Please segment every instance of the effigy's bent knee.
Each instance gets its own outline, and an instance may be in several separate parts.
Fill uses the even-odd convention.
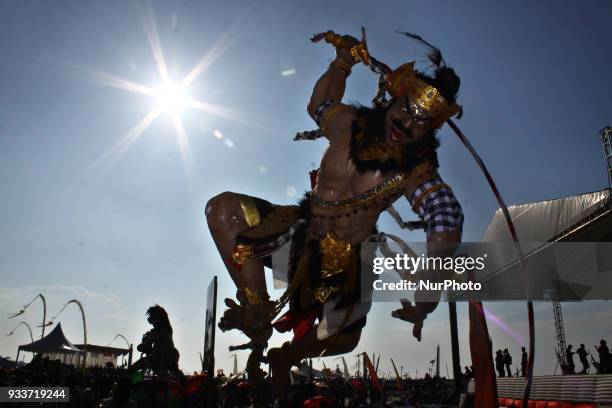
[[[214,231],[219,229],[228,227],[231,223],[237,212],[240,208],[240,195],[232,192],[223,192],[210,199],[207,203],[205,209],[205,214],[210,231]]]

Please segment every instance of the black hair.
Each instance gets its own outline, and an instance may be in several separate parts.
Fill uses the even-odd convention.
[[[454,70],[447,65],[441,53],[440,49],[430,43],[415,33],[397,31],[398,33],[406,36],[427,47],[428,51],[426,55],[432,64],[434,70],[433,77],[420,72],[416,72],[418,77],[434,87],[439,91],[449,104],[455,103],[457,98],[458,93],[460,86],[460,79]],[[463,112],[460,107],[457,119],[461,118]]]
[[[435,69],[433,77],[419,72],[417,72],[417,76],[424,81],[436,88],[442,95],[449,104],[456,102],[460,85],[460,79],[453,69],[447,66],[443,66]]]
[[[152,306],[148,309],[146,313],[149,317],[153,316],[155,320],[159,321],[159,327],[155,328],[162,328],[167,329],[171,334],[173,331],[169,319],[168,315],[164,308],[156,304],[156,305]]]

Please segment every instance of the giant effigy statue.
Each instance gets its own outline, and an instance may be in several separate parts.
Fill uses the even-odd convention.
[[[216,246],[237,289],[236,300],[226,299],[227,308],[218,325],[223,331],[237,329],[249,337],[252,356],[262,357],[274,329],[280,332],[293,330],[293,340],[268,350],[267,357],[272,373],[272,387],[281,398],[287,392],[290,367],[305,358],[343,354],[352,351],[357,345],[371,305],[361,297],[360,250],[363,243],[379,237],[376,225],[379,216],[399,199],[407,200],[425,230],[428,253],[459,245],[464,218],[461,207],[451,188],[438,173],[438,131],[447,121],[458,135],[462,136],[450,119],[463,113],[457,101],[461,78],[447,65],[439,49],[413,34],[403,33],[427,47],[430,66],[427,70],[417,70],[413,61],[392,69],[369,54],[364,31],[361,40],[329,31],[313,36],[312,42],[324,41],[334,46],[336,56],[315,85],[306,110],[320,129],[297,134],[295,140],[327,139],[328,146],[321,159],[320,168],[311,173],[311,190],[295,205],[278,205],[261,198],[233,192],[224,192],[211,199],[206,206],[207,222]],[[365,64],[380,77],[372,108],[343,103],[346,82],[356,64]],[[391,316],[413,323],[413,336],[420,340],[424,319],[436,308],[438,301],[424,300],[417,290],[414,304],[406,300]],[[266,290],[265,266],[273,268],[274,279],[286,281],[287,289],[281,298],[272,301]],[[249,376],[254,378],[263,374],[256,364],[250,364]],[[287,303],[289,307],[285,314],[278,316]],[[481,309],[475,313],[484,322]]]

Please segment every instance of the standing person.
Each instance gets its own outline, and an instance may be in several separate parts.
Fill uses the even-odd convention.
[[[297,139],[310,139],[323,136],[329,141],[319,169],[311,178],[312,190],[298,205],[288,206],[276,205],[260,198],[229,192],[214,197],[206,204],[206,217],[211,234],[230,276],[236,285],[238,302],[226,299],[227,308],[218,325],[222,331],[237,329],[247,335],[262,354],[273,332],[272,321],[288,301],[290,311],[278,319],[273,328],[281,332],[294,330],[294,339],[268,351],[272,385],[278,397],[285,397],[288,388],[290,367],[304,358],[345,354],[358,345],[371,303],[361,302],[360,283],[360,244],[376,233],[376,223],[381,213],[403,196],[424,223],[429,252],[439,253],[439,249],[452,247],[460,242],[463,222],[462,210],[451,189],[438,175],[437,132],[449,118],[459,113],[460,108],[456,101],[460,80],[453,70],[436,57],[431,76],[415,70],[413,62],[405,64],[389,74],[384,91],[391,95],[390,103],[380,103],[371,108],[342,104],[347,79],[354,65],[367,58],[365,44],[350,36],[339,36],[329,30],[323,37],[336,46],[336,57],[315,85],[307,111],[322,130]],[[424,298],[427,294],[417,292],[415,305],[406,301],[391,316],[413,323],[413,335],[420,341],[423,322],[439,302]],[[281,265],[288,265],[288,270],[275,267],[272,272],[281,274],[289,287],[279,302],[271,300],[266,287],[265,265],[279,265],[270,256],[289,239],[291,247],[288,257],[281,260]],[[248,375],[264,376],[254,368]]]
[[[521,373],[522,377],[526,377],[527,372],[528,358],[525,347],[521,347]]]
[[[464,376],[469,380],[469,379],[473,378],[473,371],[469,368],[471,367],[465,366]]]
[[[507,348],[503,350],[503,356],[504,364],[506,368],[507,374],[508,377],[512,377],[511,366],[512,362],[512,358]]]
[[[567,366],[568,370],[566,374],[575,374],[575,366],[573,358],[574,353],[575,354],[572,350],[573,346],[570,344],[569,346],[568,344],[566,351],[565,350]]]
[[[505,377],[504,362],[504,357],[501,350],[497,350],[496,352],[495,363],[496,369],[498,373],[498,377]]]
[[[610,368],[611,363],[610,358],[610,352],[606,342],[604,339],[600,339],[600,346],[595,346],[598,352],[599,356],[600,366],[600,371],[599,369],[600,374],[606,374],[610,372]]]
[[[581,374],[586,374],[589,368],[589,363],[587,358],[587,354],[588,354],[584,344],[581,344],[579,348],[578,348],[576,352],[582,365],[582,370],[578,373]]]

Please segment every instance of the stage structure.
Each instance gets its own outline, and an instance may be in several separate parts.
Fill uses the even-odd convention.
[[[552,304],[555,328],[556,338],[556,349],[555,349],[558,365],[560,367],[563,374],[571,374],[567,362],[565,350],[566,350],[566,342],[563,318],[562,313],[561,302],[557,300],[553,300]]]
[[[208,374],[211,378],[215,375],[214,369],[215,361],[214,355],[215,347],[216,316],[217,290],[218,283],[217,282],[217,276],[214,276],[208,288],[206,302],[207,302],[205,319],[205,327],[204,346],[202,364],[202,371]]]
[[[608,188],[600,191],[551,200],[513,206],[509,207],[510,214],[516,226],[519,238],[522,242],[541,243],[545,245],[561,242],[612,242],[612,190]],[[556,343],[555,352],[559,366],[564,374],[569,374],[568,368],[565,356],[566,342],[561,306],[558,293],[550,293],[550,299],[553,307]],[[507,230],[502,212],[498,209],[482,237],[481,242],[510,242],[511,238]],[[503,281],[505,275],[518,273],[518,267],[512,265],[494,273],[482,281],[494,285],[496,280]],[[526,258],[537,257],[537,250],[533,250]],[[517,264],[517,259],[512,261]]]
[[[524,257],[534,263],[540,255],[544,253],[543,249],[557,243],[605,243],[612,242],[612,190],[607,188],[602,190],[568,197],[525,204],[510,206],[508,210],[515,224],[520,241],[532,245]],[[501,265],[482,279],[483,285],[504,285],[520,272],[520,267],[517,257],[505,255],[501,258],[505,265]],[[498,209],[481,238],[481,242],[512,242],[501,210]],[[607,246],[596,246],[594,256],[598,260],[607,261],[607,258],[597,252],[606,250]],[[547,293],[547,299],[553,301],[559,294]]]

